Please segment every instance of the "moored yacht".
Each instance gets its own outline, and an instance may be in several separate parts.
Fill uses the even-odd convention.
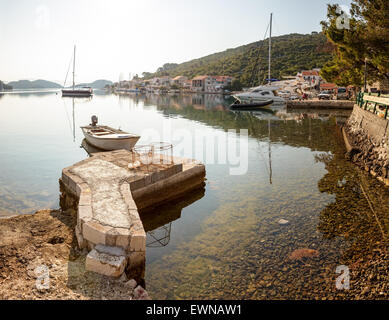
[[[74,46],[73,65],[73,81],[72,88],[66,89],[62,89],[62,96],[65,97],[91,97],[93,94],[93,89],[90,87],[76,87],[75,84],[75,66],[76,50],[76,46]],[[66,80],[65,78],[65,82],[66,84]]]
[[[233,97],[242,103],[249,103],[251,104],[256,103],[260,103],[266,101],[272,100],[274,104],[276,104],[285,103],[285,99],[279,96],[277,92],[279,88],[274,86],[264,85],[265,86],[261,86],[253,88],[248,91],[234,95]]]
[[[268,66],[269,64],[268,75],[268,84],[252,88],[248,91],[237,94],[233,96],[236,99],[242,104],[249,103],[247,104],[263,103],[266,101],[273,101],[273,104],[284,104],[286,99],[277,94],[280,87],[272,86],[271,83],[276,80],[271,78],[271,68],[272,46],[272,26],[273,14],[271,14],[270,19],[269,28],[270,26],[269,47],[269,53],[268,60],[269,58]]]

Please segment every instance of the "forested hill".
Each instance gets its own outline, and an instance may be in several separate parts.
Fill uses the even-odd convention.
[[[57,89],[62,87],[60,84],[49,81],[43,80],[37,80],[33,81],[25,80],[21,80],[17,81],[14,81],[7,84],[11,86],[15,89],[40,89],[45,88],[43,89],[53,88],[57,88]]]
[[[263,81],[267,76],[268,62],[268,40],[256,42],[210,55],[202,58],[193,60],[179,64],[169,63],[158,69],[156,73],[143,73],[144,77],[147,78],[166,75],[171,76],[184,75],[191,78],[197,75],[228,75],[233,76],[237,79],[245,86],[255,85]],[[327,42],[326,37],[321,33],[314,33],[306,35],[298,34],[290,34],[273,38],[272,61],[272,77],[277,78],[294,75],[298,72],[305,69],[320,68],[332,57],[331,52],[331,47]]]

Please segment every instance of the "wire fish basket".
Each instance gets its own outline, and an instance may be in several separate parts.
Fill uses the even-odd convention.
[[[150,144],[152,147],[154,155],[153,164],[162,165],[169,165],[173,163],[173,145],[169,143],[163,142],[154,142]]]
[[[129,165],[130,169],[134,168],[138,168],[144,166],[148,168],[151,163],[153,162],[154,154],[154,150],[152,146],[150,145],[139,145],[141,146],[137,146],[132,149],[132,157],[131,162]]]
[[[173,163],[173,145],[168,143],[162,142],[155,142],[148,145],[143,145],[137,146],[132,149],[132,160],[129,166],[130,169],[134,169],[144,167],[148,170],[151,165],[161,166],[165,165],[169,165]]]

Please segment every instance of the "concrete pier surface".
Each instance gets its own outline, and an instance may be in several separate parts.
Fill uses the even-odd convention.
[[[290,109],[301,109],[305,108],[308,109],[317,109],[321,108],[326,109],[341,109],[352,110],[355,102],[354,101],[344,100],[320,100],[316,99],[318,100],[291,100],[287,101],[287,108]]]
[[[89,251],[86,261],[86,269],[106,276],[119,277],[125,272],[129,276],[141,277],[140,273],[144,272],[146,245],[146,233],[139,215],[139,210],[156,206],[179,197],[193,190],[204,186],[205,174],[205,166],[194,160],[175,157],[167,157],[155,153],[150,165],[142,165],[135,168],[130,164],[133,160],[132,153],[124,149],[112,152],[96,153],[91,157],[63,170],[61,182],[66,194],[74,198],[77,204],[77,218],[76,235],[79,247]]]

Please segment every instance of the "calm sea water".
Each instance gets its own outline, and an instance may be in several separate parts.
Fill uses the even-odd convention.
[[[38,93],[0,94],[0,215],[27,214],[43,208],[58,208],[59,178],[63,168],[87,157],[87,153],[80,147],[83,137],[79,127],[89,123],[91,115],[97,115],[101,123],[142,135],[141,145],[156,140],[155,134],[169,138],[174,145],[183,141],[178,132],[198,132],[227,141],[229,145],[239,145],[244,137],[239,135],[239,129],[248,129],[247,174],[235,176],[230,175],[230,164],[206,164],[207,182],[205,190],[194,192],[176,203],[164,206],[142,217],[148,233],[146,284],[152,296],[158,299],[257,299],[316,298],[335,294],[336,266],[353,263],[378,247],[382,239],[382,231],[377,222],[388,232],[389,193],[380,184],[344,159],[344,149],[338,126],[348,115],[340,112],[300,113],[289,114],[284,109],[274,113],[230,112],[227,107],[232,102],[220,96],[117,96],[98,93],[91,99],[65,99],[55,92]],[[174,151],[177,155],[193,157],[204,142],[190,138],[184,151]],[[317,250],[317,255],[311,259],[295,260],[289,258],[293,251],[304,248]],[[361,188],[368,191],[378,216],[374,217]],[[288,219],[289,225],[279,225],[279,219]],[[229,129],[236,129],[237,133],[228,133]],[[173,132],[173,136],[165,135],[166,131]]]

